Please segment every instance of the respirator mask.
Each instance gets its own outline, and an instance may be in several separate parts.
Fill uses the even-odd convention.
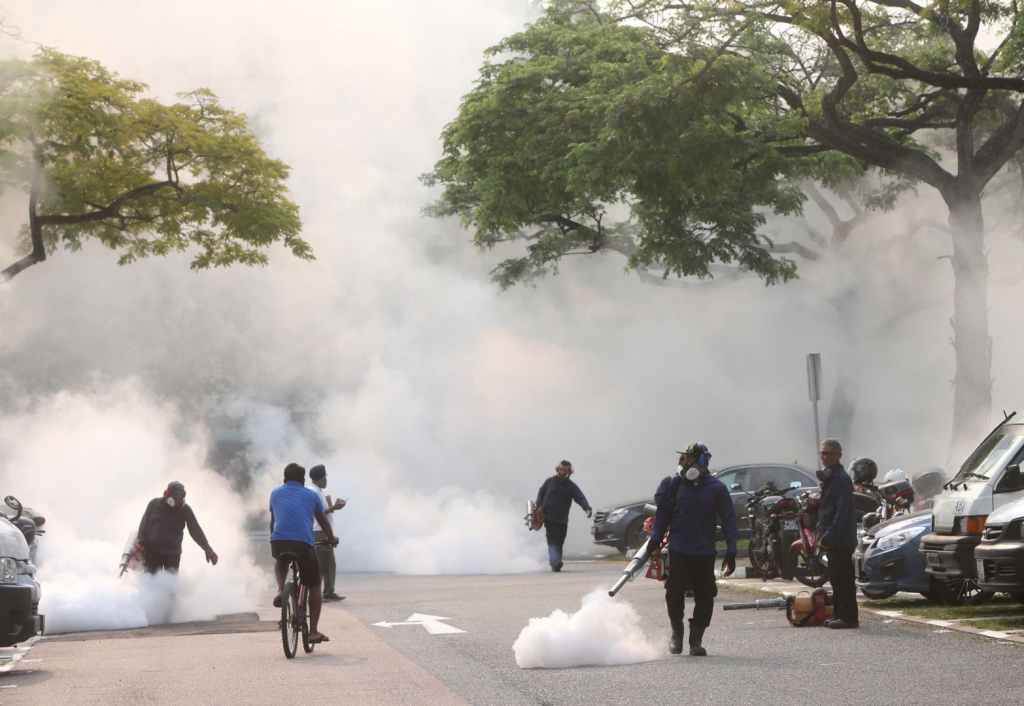
[[[185,496],[186,496],[184,488],[180,483],[174,482],[163,492],[163,496],[165,499],[168,506],[173,508],[185,505]]]
[[[681,462],[677,467],[678,473],[690,482],[694,482],[699,478],[700,472],[696,465],[687,465]]]

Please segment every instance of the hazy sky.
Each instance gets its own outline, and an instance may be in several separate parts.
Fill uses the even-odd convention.
[[[828,391],[840,353],[836,323],[826,299],[840,284],[880,295],[893,285],[939,294],[939,304],[910,317],[894,332],[865,346],[861,409],[845,460],[871,454],[881,467],[914,470],[947,460],[953,368],[949,323],[952,277],[942,237],[924,236],[916,257],[887,255],[870,269],[871,276],[809,268],[800,283],[767,289],[755,280],[700,294],[644,285],[622,272],[623,259],[609,255],[570,260],[558,277],[501,294],[486,274],[508,251],[479,255],[455,223],[424,219],[419,211],[434,196],[417,181],[440,155],[439,134],[474,81],[482,51],[533,17],[531,4],[515,0],[429,0],[417,2],[212,2],[4,1],[7,16],[28,40],[97,59],[121,75],[146,82],[161,100],[203,85],[254,119],[270,153],[293,166],[290,185],[318,260],[299,263],[275,248],[268,268],[192,273],[184,255],[117,268],[115,254],[96,248],[56,256],[0,287],[0,376],[8,414],[32,415],[64,388],[85,396],[103,421],[103,390],[129,384],[143,409],[171,407],[162,423],[181,426],[179,401],[204,398],[241,420],[267,473],[246,503],[258,509],[285,462],[326,463],[337,495],[363,490],[342,519],[354,544],[386,542],[389,533],[429,534],[409,514],[472,506],[502,520],[491,532],[513,556],[521,539],[543,543],[519,525],[520,508],[562,457],[574,462],[578,482],[594,506],[651,495],[660,478],[674,470],[677,450],[698,439],[710,445],[715,467],[752,460],[815,463],[812,417],[806,391],[805,354],[821,352]],[[995,291],[991,298],[996,408],[1012,408],[1022,396],[1013,305],[1020,288]],[[6,197],[0,259],[7,263],[24,202]],[[587,521],[575,510],[570,523],[570,545],[588,547]],[[999,243],[994,271],[1020,259],[1019,244]],[[133,489],[132,504],[155,494],[169,478],[153,472],[151,487]],[[478,514],[447,522],[445,532],[478,531]],[[386,565],[394,568],[410,545],[398,543]],[[11,454],[0,451],[0,474],[12,472]],[[870,235],[884,239],[904,213]],[[148,447],[134,457],[134,467],[147,467]],[[53,424],[50,444],[59,445],[65,431]],[[285,407],[305,413],[295,427]],[[862,256],[882,258],[869,240]]]

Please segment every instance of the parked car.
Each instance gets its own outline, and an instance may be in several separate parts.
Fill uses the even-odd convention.
[[[0,514],[0,647],[12,646],[44,631],[44,617],[38,614],[40,587],[34,576],[36,569],[30,560],[30,549],[22,530],[4,516]]]
[[[978,585],[984,591],[1009,593],[1019,602],[1024,603],[1024,498],[996,510],[989,515],[980,543],[974,550]]]
[[[729,488],[737,518],[740,537],[749,537],[750,529],[746,509],[746,503],[750,496],[748,490],[752,492],[764,485],[770,480],[781,488],[788,488],[794,481],[800,482],[802,487],[817,487],[818,483],[813,471],[791,464],[762,463],[731,466],[712,473]],[[647,541],[647,535],[643,529],[644,520],[652,514],[644,509],[644,505],[655,502],[650,498],[607,506],[597,509],[594,514],[591,531],[595,544],[614,547],[624,553],[631,549],[637,549]]]
[[[872,527],[862,537],[854,556],[857,573],[857,584],[863,594],[872,599],[882,599],[890,597],[899,591],[919,593],[929,598],[940,599],[940,591],[933,591],[933,579],[925,570],[924,562],[918,550],[922,535],[931,529],[931,511],[925,510],[913,513],[900,515]]]
[[[981,544],[988,519],[993,512],[1024,498],[1024,485],[1019,466],[1024,458],[1024,423],[1013,423],[1011,414],[986,438],[970,456],[934,503],[932,531],[921,537],[920,551],[923,555],[928,573],[946,582],[960,581],[967,591],[980,590],[975,584],[979,578],[974,550]]]

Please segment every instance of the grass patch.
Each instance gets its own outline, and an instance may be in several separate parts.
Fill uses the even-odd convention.
[[[891,599],[861,601],[860,605],[866,608],[876,610],[902,611],[907,614],[934,620],[955,620],[969,618],[996,617],[1003,618],[1019,618],[1024,621],[1024,606],[1009,596],[1000,595],[981,605],[947,606],[931,604],[925,599],[889,598]]]
[[[988,630],[1008,631],[1024,629],[1024,616],[1018,616],[999,619],[993,619],[973,620],[962,624],[979,629]]]

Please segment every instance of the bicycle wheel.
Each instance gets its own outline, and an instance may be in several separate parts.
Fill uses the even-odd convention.
[[[282,595],[281,622],[282,643],[286,657],[290,659],[296,655],[298,637],[297,622],[298,603],[294,583],[287,582]]]
[[[309,594],[309,589],[304,586],[300,588],[300,598],[297,617],[301,627],[302,643],[305,654],[311,653],[314,649],[315,645],[309,642],[308,600]]]

